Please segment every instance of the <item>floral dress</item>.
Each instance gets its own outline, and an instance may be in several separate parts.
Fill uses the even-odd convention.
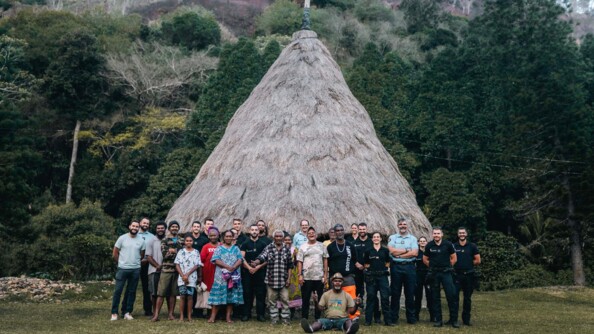
[[[240,304],[244,304],[243,295],[243,291],[240,280],[235,284],[231,284],[232,287],[229,288],[229,282],[224,277],[223,268],[216,266],[213,285],[208,300],[208,304],[213,305]],[[238,247],[234,245],[228,248],[222,245],[217,247],[210,261],[214,264],[216,260],[220,260],[231,267],[238,260],[242,259],[241,253]],[[237,270],[238,274],[241,271]]]

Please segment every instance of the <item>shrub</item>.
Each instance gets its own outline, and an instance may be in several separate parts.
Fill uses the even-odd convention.
[[[485,234],[485,238],[477,244],[481,253],[481,264],[479,268],[481,275],[481,289],[486,290],[492,290],[510,287],[500,281],[505,281],[505,277],[513,271],[521,268],[525,265],[525,261],[519,252],[519,248],[516,239],[498,232],[489,231]]]
[[[221,38],[221,31],[215,18],[211,15],[201,15],[195,12],[187,11],[173,16],[169,18],[164,19],[161,26],[161,37],[170,44],[182,46],[190,50],[201,50],[211,45],[219,45]]]

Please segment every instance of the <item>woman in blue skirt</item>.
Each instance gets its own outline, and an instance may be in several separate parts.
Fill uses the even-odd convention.
[[[208,300],[208,304],[212,305],[212,311],[208,323],[214,323],[219,309],[222,305],[226,305],[226,322],[231,323],[231,315],[234,304],[243,304],[243,290],[241,284],[240,267],[242,263],[242,257],[239,248],[233,244],[233,234],[230,230],[223,232],[223,244],[217,247],[211,259],[216,266],[213,285]]]

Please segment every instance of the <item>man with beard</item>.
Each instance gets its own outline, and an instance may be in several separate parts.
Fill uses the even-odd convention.
[[[161,240],[161,251],[163,256],[163,260],[157,294],[158,295],[155,308],[156,310],[151,321],[158,321],[160,312],[164,298],[168,298],[168,316],[169,320],[175,320],[173,313],[175,308],[176,298],[178,292],[176,267],[174,262],[178,252],[183,246],[183,240],[178,235],[180,226],[178,222],[174,220],[169,223],[169,230],[170,236]]]
[[[300,231],[296,233],[293,237],[293,247],[295,247],[295,249],[299,249],[303,244],[307,242],[308,238],[307,235],[309,227],[309,221],[304,219],[300,223]]]
[[[246,321],[250,320],[252,313],[253,302],[255,296],[256,302],[256,308],[257,320],[262,322],[265,321],[265,310],[266,288],[264,284],[266,270],[262,268],[264,264],[255,265],[253,262],[262,252],[267,245],[264,241],[259,238],[259,227],[254,223],[249,229],[250,237],[241,245],[240,250],[244,259],[241,274],[244,298],[243,310],[241,320]]]
[[[296,259],[299,276],[298,276],[302,294],[302,319],[308,319],[310,308],[310,302],[311,294],[315,291],[318,295],[322,295],[325,284],[328,278],[328,255],[327,248],[320,242],[316,240],[317,235],[314,227],[309,227],[307,234],[308,240],[298,250]],[[315,312],[315,320],[320,318],[321,312],[316,307]]]
[[[266,242],[267,245],[271,243],[272,243],[272,241],[268,236],[268,228],[266,224],[263,220],[259,220],[257,223],[257,225],[259,229],[259,237],[262,241]]]
[[[435,321],[434,327],[443,327],[440,293],[440,285],[442,285],[445,292],[449,310],[450,319],[448,322],[455,328],[460,328],[459,324],[457,320],[458,314],[458,300],[455,289],[453,278],[453,267],[457,260],[456,251],[452,243],[443,239],[443,234],[441,228],[434,226],[432,234],[434,239],[426,245],[423,261],[429,268],[428,276],[430,277],[432,297],[432,305],[434,309]]]
[[[471,310],[471,299],[474,289],[476,276],[475,269],[481,262],[480,254],[477,245],[467,241],[468,233],[466,227],[459,227],[457,232],[458,238],[458,242],[454,244],[457,260],[454,267],[456,274],[456,299],[459,300],[460,291],[463,291],[463,303],[462,320],[465,326],[470,326]]]
[[[149,264],[148,273],[148,286],[151,297],[152,308],[151,313],[154,315],[156,311],[155,308],[156,307],[157,291],[161,272],[161,268],[163,259],[161,249],[161,242],[165,236],[167,225],[165,222],[161,221],[156,225],[156,236],[146,244],[146,257]]]
[[[118,319],[118,308],[121,296],[125,285],[126,289],[127,303],[125,307],[122,311],[126,320],[134,320],[131,315],[136,295],[136,290],[140,274],[141,261],[144,257],[145,247],[145,243],[143,239],[137,236],[139,230],[139,226],[138,222],[133,222],[128,226],[129,232],[123,235],[118,238],[113,249],[113,257],[118,266],[115,277],[116,283],[112,301],[111,320],[113,321]]]
[[[359,321],[352,320],[348,317],[357,313],[357,309],[361,302],[360,298],[353,299],[350,295],[341,289],[343,282],[343,276],[339,273],[332,275],[331,282],[332,289],[324,293],[318,301],[318,295],[314,291],[313,300],[317,309],[324,312],[324,318],[321,318],[310,325],[307,319],[301,319],[301,326],[306,333],[312,333],[321,330],[326,330],[337,329],[341,330],[347,334],[353,334],[357,332],[359,328]]]
[[[140,278],[142,287],[143,297],[143,307],[145,316],[152,316],[152,307],[151,296],[148,287],[149,287],[148,276],[149,263],[145,257],[141,262],[141,267]],[[149,232],[150,225],[150,221],[147,217],[143,217],[140,221],[140,230],[137,235],[142,238],[145,242],[147,244],[154,238],[153,234]]]
[[[214,222],[212,218],[207,217],[204,221],[204,224],[203,231],[199,236],[197,240],[193,243],[193,248],[199,250],[197,251],[201,252],[203,246],[209,243],[209,239],[208,234],[209,228],[214,226]]]
[[[368,237],[367,230],[367,224],[363,222],[358,224],[358,231],[359,233],[358,238],[354,239],[353,246],[357,255],[357,260],[358,260],[355,264],[355,272],[356,294],[362,298],[363,298],[365,294],[364,279],[364,253],[373,246],[372,240]]]
[[[248,238],[244,232],[243,234],[243,223],[241,219],[239,218],[234,218],[232,224],[232,229],[233,229],[237,231],[236,244],[240,249],[242,247],[241,246]]]
[[[416,272],[415,261],[418,251],[418,245],[416,237],[408,232],[408,223],[406,219],[400,218],[397,224],[399,233],[390,236],[388,246],[392,261],[390,269],[391,275],[391,313],[392,319],[391,323],[397,324],[399,318],[400,302],[400,298],[404,286],[406,316],[408,324],[413,324],[417,323],[414,299],[416,288]]]
[[[340,273],[343,278],[342,288],[346,292],[354,299],[357,297],[356,288],[354,275],[355,271],[355,264],[357,261],[357,254],[351,242],[345,240],[345,232],[344,228],[340,223],[334,226],[336,240],[327,246],[328,255],[329,273],[331,277],[336,273]],[[353,318],[359,316],[360,312],[357,310],[355,314],[350,316]]]
[[[265,247],[261,254],[252,263],[255,265],[266,264],[267,269],[264,283],[267,285],[267,294],[269,302],[269,308],[272,324],[277,324],[279,320],[279,314],[277,302],[281,302],[282,308],[280,317],[284,325],[289,325],[290,321],[289,300],[289,296],[288,287],[290,283],[290,272],[293,268],[292,255],[290,250],[283,244],[284,234],[280,229],[273,232],[274,242]]]

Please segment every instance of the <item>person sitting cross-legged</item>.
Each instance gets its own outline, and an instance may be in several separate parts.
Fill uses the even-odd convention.
[[[324,318],[320,318],[310,325],[306,318],[301,320],[301,326],[306,333],[312,333],[321,330],[330,330],[336,328],[343,331],[348,334],[353,334],[357,332],[359,328],[358,320],[352,320],[347,316],[356,312],[358,307],[361,303],[360,296],[354,300],[349,294],[342,290],[343,276],[339,273],[335,273],[331,279],[331,285],[332,289],[324,293],[318,303],[318,297],[316,292],[313,293],[313,300],[317,309],[324,312]]]

